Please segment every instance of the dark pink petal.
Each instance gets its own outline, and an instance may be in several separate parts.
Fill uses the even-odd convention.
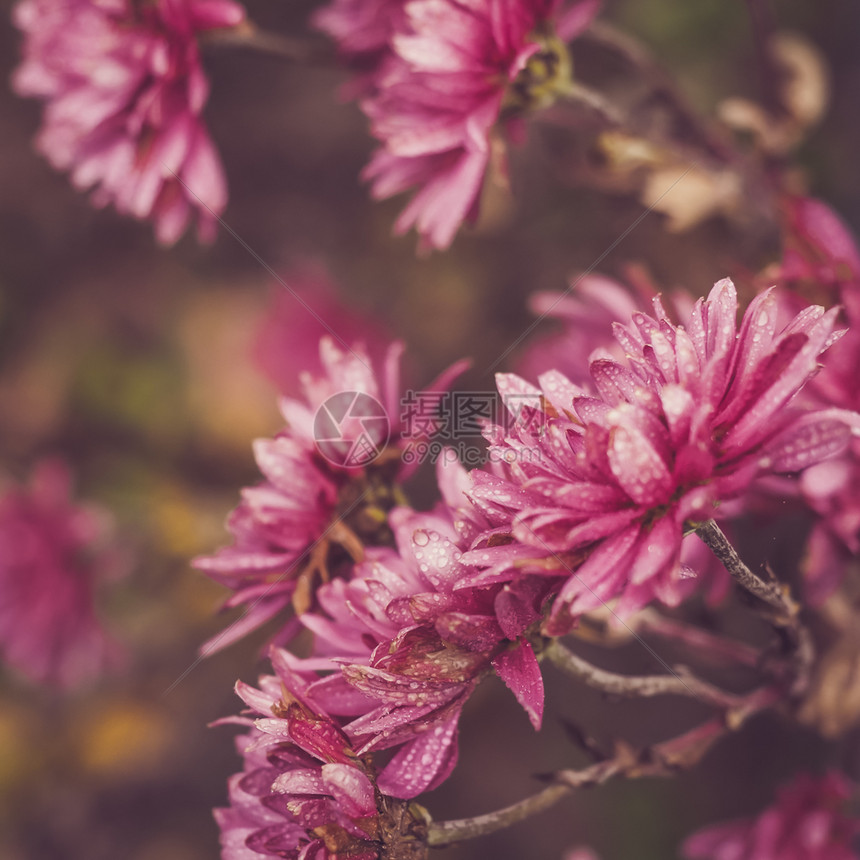
[[[457,761],[457,726],[459,715],[459,710],[445,722],[437,725],[400,750],[379,775],[378,784],[381,791],[392,796],[407,799],[414,797],[440,784],[449,776]]]
[[[622,487],[635,502],[646,505],[657,504],[666,500],[674,487],[672,477],[665,462],[643,434],[634,426],[619,426],[612,429],[608,454],[611,471]]]
[[[540,730],[544,704],[544,687],[539,665],[531,645],[527,640],[521,638],[515,646],[504,651],[492,661],[497,673],[513,693],[526,712],[535,730]]]
[[[800,471],[825,459],[840,453],[845,450],[852,438],[852,431],[850,426],[834,417],[814,413],[803,417],[769,443],[764,456],[768,470],[776,472],[793,472]]]
[[[373,785],[366,775],[357,767],[345,764],[338,764],[324,764],[321,769],[322,782],[327,793],[331,795],[345,814],[351,818],[362,818],[376,813],[376,804]]]
[[[494,601],[494,606],[499,625],[507,638],[515,639],[529,626],[540,618],[540,606],[546,594],[546,586],[534,577],[526,577],[505,585],[499,591]]]
[[[316,769],[300,769],[296,768],[277,777],[272,784],[274,791],[284,794],[297,795],[318,795],[326,793],[326,787],[322,774]]]
[[[581,0],[575,3],[566,10],[562,12],[556,24],[556,32],[562,40],[569,41],[581,34],[587,28],[598,13],[602,5],[602,0]]]

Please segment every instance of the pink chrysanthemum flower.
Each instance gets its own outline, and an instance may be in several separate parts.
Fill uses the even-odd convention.
[[[320,340],[330,331],[336,331],[345,343],[362,343],[376,366],[383,361],[386,348],[392,339],[380,323],[362,314],[341,300],[339,289],[323,266],[311,263],[303,265],[283,277],[283,283],[272,283],[272,294],[265,316],[256,333],[253,348],[253,357],[257,366],[281,394],[291,397],[301,396],[301,379],[303,375],[318,376],[324,372],[319,349]]]
[[[257,719],[239,718],[221,721],[252,725],[249,735],[238,738],[238,748],[244,759],[244,771],[231,777],[229,784],[230,807],[214,810],[221,832],[222,860],[253,860],[262,856],[303,860],[368,860],[397,855],[388,853],[393,843],[414,840],[422,834],[423,822],[416,821],[405,809],[405,804],[377,792],[374,769],[358,755],[336,721],[308,695],[306,682],[281,659],[282,652],[273,651],[273,663],[278,675],[261,678],[261,690],[239,683],[236,690],[252,711],[261,716]]]
[[[820,295],[822,289],[827,290],[829,303],[842,302],[852,319],[860,310],[860,254],[848,228],[835,212],[823,202],[812,198],[790,197],[784,203],[786,241],[782,260],[775,269],[768,270],[767,275],[802,294]],[[846,290],[855,296],[846,295]]]
[[[405,6],[405,23],[391,39],[393,54],[378,73],[375,92],[361,105],[371,120],[373,133],[383,144],[364,172],[376,199],[387,198],[417,186],[415,196],[395,224],[399,234],[415,226],[425,247],[447,248],[463,220],[474,221],[478,214],[480,190],[490,161],[491,132],[505,109],[517,110],[545,106],[570,87],[571,64],[565,43],[584,29],[596,13],[600,0],[582,0],[563,10],[559,0],[481,0],[466,6],[452,0],[410,0]]]
[[[272,618],[291,603],[301,610],[311,605],[314,578],[348,571],[350,563],[363,559],[365,545],[384,544],[389,536],[384,514],[394,503],[393,481],[403,473],[399,370],[402,345],[396,342],[389,347],[381,367],[373,363],[361,345],[342,350],[327,336],[320,343],[321,375],[302,375],[303,400],[283,397],[280,407],[288,425],[277,437],[254,442],[255,459],[267,480],[242,492],[242,500],[227,523],[235,542],[212,556],[195,559],[195,566],[235,592],[225,606],[249,605],[245,615],[204,647],[204,652],[221,648]],[[464,366],[458,363],[429,386],[431,392],[443,392]]]
[[[96,586],[116,568],[116,554],[104,545],[107,522],[104,514],[92,508],[74,505],[70,500],[70,473],[60,461],[43,461],[35,470],[28,487],[10,489],[0,500],[0,651],[4,662],[34,682],[67,688],[96,677],[116,660],[118,648],[104,632],[96,616],[94,604]]]
[[[201,239],[211,240],[227,199],[225,175],[200,114],[209,95],[196,40],[199,32],[238,25],[245,15],[242,6],[229,0],[163,0],[140,4],[127,0],[23,0],[15,7],[14,22],[25,34],[24,59],[14,75],[13,86],[20,95],[36,97],[47,103],[36,146],[56,169],[70,172],[72,184],[80,190],[93,188],[92,199],[97,206],[113,204],[120,213],[154,221],[159,242],[175,243],[195,212]]]
[[[849,328],[846,334],[833,348],[828,357],[826,373],[820,374],[807,389],[805,400],[819,408],[832,407],[860,411],[860,392],[856,379],[860,352],[860,252],[848,228],[832,210],[820,201],[808,198],[788,198],[785,203],[786,237],[782,262],[766,271],[766,275],[775,278],[787,288],[786,305],[796,308],[805,295],[821,296],[828,303],[840,302]],[[860,500],[855,490],[860,474],[860,440],[855,440],[841,456],[813,466],[804,473],[800,482],[801,495],[815,515],[803,563],[805,595],[813,604],[820,604],[839,586],[852,558],[860,554]]]
[[[528,304],[534,315],[562,324],[556,332],[535,338],[517,364],[517,374],[529,380],[535,380],[542,374],[551,370],[559,372],[578,385],[590,385],[589,365],[593,358],[623,358],[623,350],[613,335],[613,326],[617,321],[630,318],[637,311],[648,311],[658,291],[639,275],[631,288],[601,275],[581,275],[565,293],[540,292],[532,295]],[[671,297],[669,310],[679,317],[689,312],[694,300],[688,293],[674,292]]]
[[[370,94],[374,89],[380,69],[392,55],[392,37],[405,23],[405,0],[332,0],[317,11],[312,18],[313,24],[336,42],[339,55],[357,75],[346,87],[343,93],[346,98]]]
[[[385,793],[409,798],[438,786],[450,773],[457,759],[457,726],[462,708],[482,677],[494,670],[512,690],[537,729],[543,712],[543,685],[537,661],[525,631],[540,618],[545,591],[497,586],[470,589],[471,570],[460,563],[464,542],[445,504],[430,514],[397,508],[389,514],[398,549],[369,549],[367,560],[356,568],[350,581],[336,580],[318,589],[320,611],[303,615],[300,620],[316,635],[313,656],[296,664],[306,671],[338,670],[310,686],[309,693],[332,713],[353,718],[345,727],[360,754],[395,747],[399,750],[379,775],[379,786]],[[449,487],[466,484],[464,471],[454,463],[440,483]]]
[[[706,828],[687,839],[682,848],[685,860],[856,860],[860,856],[852,847],[852,842],[860,831],[860,821],[848,817],[841,808],[854,787],[840,774],[832,772],[823,777],[802,775],[780,791],[776,802],[754,819],[722,824]]]
[[[546,631],[558,636],[570,628],[571,617],[621,596],[621,611],[632,611],[655,597],[669,603],[678,601],[682,537],[689,526],[716,516],[720,504],[740,497],[760,475],[798,472],[847,448],[858,416],[844,411],[793,408],[792,399],[818,369],[818,358],[839,336],[833,330],[837,311],[808,306],[780,331],[776,329],[776,300],[771,290],[759,295],[750,305],[738,330],[736,293],[730,281],[718,282],[706,301],[698,300],[685,327],[673,324],[655,299],[655,317],[635,313],[631,326],[616,325],[616,337],[627,355],[624,363],[602,358],[590,364],[597,397],[574,385],[557,373],[544,374],[539,391],[515,377],[499,377],[502,397],[532,397],[526,416],[537,423],[537,430],[521,426],[506,436],[498,429],[490,433],[492,458],[508,463],[509,480],[480,471],[473,473],[472,499],[495,517],[508,512],[513,543],[473,549],[466,560],[486,568],[481,578],[484,582],[509,580],[530,565],[544,575],[563,577]]]

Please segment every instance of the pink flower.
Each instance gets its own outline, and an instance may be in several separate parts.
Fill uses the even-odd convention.
[[[70,172],[72,183],[78,190],[93,188],[92,201],[97,206],[113,204],[119,212],[141,219],[152,218],[160,243],[175,243],[196,211],[200,239],[211,240],[228,196],[222,166],[200,115],[208,97],[208,84],[202,69],[196,38],[198,33],[214,28],[235,26],[245,17],[243,8],[229,0],[159,0],[139,5],[128,0],[22,0],[14,10],[15,23],[25,34],[24,59],[14,75],[13,86],[20,95],[36,97],[46,102],[37,147],[56,169]]]
[[[566,293],[541,292],[532,295],[529,303],[531,311],[540,318],[560,322],[561,328],[552,334],[536,337],[517,364],[517,373],[532,382],[545,372],[552,370],[559,372],[578,385],[590,385],[589,366],[593,358],[623,358],[623,350],[613,335],[613,326],[617,321],[630,318],[637,311],[648,311],[657,292],[650,284],[638,282],[631,288],[602,275],[588,274],[577,278]],[[671,296],[670,312],[689,312],[693,300],[688,294],[677,292]]]
[[[312,18],[314,25],[324,32],[336,42],[340,56],[356,74],[356,78],[347,86],[343,95],[348,98],[368,94],[373,91],[380,68],[392,55],[391,38],[405,23],[404,0],[332,0],[328,4],[319,9]]]
[[[814,465],[802,474],[799,486],[803,499],[814,514],[814,520],[803,564],[805,593],[808,600],[816,605],[821,604],[840,584],[852,559],[860,553],[860,499],[856,490],[860,474],[860,439],[855,438],[840,456]],[[860,363],[860,329],[852,327],[832,349],[826,369],[813,381],[807,399],[815,408],[831,408],[860,411],[860,391],[857,384],[857,368]]]
[[[773,274],[795,293],[794,302],[799,303],[799,295],[822,294],[827,302],[840,302],[850,328],[829,354],[826,371],[815,378],[806,393],[806,399],[819,408],[833,407],[857,411],[860,407],[860,391],[856,380],[860,351],[860,253],[850,232],[838,216],[821,201],[797,197],[785,201],[786,235],[783,259]],[[806,598],[816,605],[822,603],[839,585],[852,558],[860,552],[860,500],[855,490],[860,473],[860,441],[856,440],[840,457],[813,466],[802,475],[800,489],[804,499],[815,515],[804,561]]]
[[[252,711],[262,716],[255,720],[244,718],[222,721],[251,725],[250,733],[238,739],[238,748],[244,759],[244,770],[229,780],[230,807],[214,810],[221,833],[223,860],[253,860],[262,856],[308,860],[337,860],[340,856],[362,860],[378,860],[383,838],[382,818],[399,806],[389,798],[376,796],[374,770],[358,757],[338,723],[307,696],[307,684],[274,654],[273,659],[278,675],[261,678],[261,690],[238,682],[237,691]]]
[[[842,803],[850,796],[853,786],[840,773],[832,772],[821,778],[803,774],[779,792],[776,802],[756,818],[708,827],[687,839],[682,848],[686,860],[857,860],[858,855],[851,847],[852,840],[860,831],[860,822],[847,817],[841,810]]]
[[[301,377],[304,399],[283,398],[280,406],[288,425],[277,437],[254,442],[255,458],[266,480],[242,491],[242,500],[227,522],[235,543],[212,556],[195,559],[195,566],[233,591],[225,606],[249,605],[245,615],[203,648],[206,653],[222,648],[275,616],[292,603],[303,610],[312,604],[314,578],[348,573],[353,562],[363,559],[365,545],[376,545],[389,539],[384,515],[394,504],[393,481],[405,472],[401,458],[404,428],[400,422],[399,362],[403,346],[397,342],[388,347],[382,366],[375,365],[360,344],[343,351],[327,336],[320,343],[321,375]],[[459,363],[441,375],[430,387],[431,392],[443,392],[463,367]]]
[[[507,436],[498,428],[491,432],[491,458],[507,464],[507,478],[476,470],[470,496],[489,516],[510,518],[511,545],[476,546],[464,559],[485,569],[478,581],[512,581],[532,564],[534,575],[564,577],[545,631],[558,636],[569,630],[572,617],[620,596],[622,613],[635,609],[655,598],[674,604],[683,595],[682,538],[687,527],[715,516],[719,504],[741,497],[759,476],[774,473],[796,473],[846,449],[858,416],[843,410],[793,409],[792,398],[818,370],[818,358],[839,336],[832,331],[837,312],[809,306],[778,333],[776,326],[776,299],[770,290],[756,297],[737,329],[737,295],[730,281],[723,281],[694,306],[686,326],[673,325],[655,299],[655,318],[636,312],[630,326],[615,326],[616,338],[627,353],[625,362],[599,358],[590,365],[597,397],[553,371],[542,376],[540,391],[513,376],[499,376],[499,389],[505,399],[520,404],[524,418]]]
[[[67,467],[59,461],[43,461],[34,471],[28,487],[10,489],[0,499],[0,651],[6,663],[36,683],[70,687],[96,677],[117,659],[117,646],[108,639],[97,619],[94,604],[96,586],[116,568],[116,556],[104,544],[108,525],[103,514],[92,508],[74,505],[69,498],[71,478]]]
[[[341,301],[338,288],[324,268],[313,264],[302,266],[284,277],[285,286],[279,283],[272,284],[270,301],[265,318],[257,333],[254,345],[254,358],[259,368],[282,394],[293,397],[301,394],[300,380],[303,374],[318,376],[324,371],[320,358],[319,339],[334,332],[342,343],[363,343],[375,366],[383,362],[386,345],[392,341],[379,323],[361,314]]]
[[[777,280],[800,293],[818,295],[823,288],[829,292],[828,303],[845,302],[851,320],[860,309],[860,298],[857,294],[860,286],[860,253],[849,230],[836,213],[821,201],[802,197],[788,197],[784,203],[786,237],[783,258],[775,273]],[[854,293],[853,302],[846,292]]]
[[[382,791],[400,797],[413,797],[440,784],[450,773],[457,759],[457,727],[462,707],[480,680],[494,669],[514,693],[536,728],[540,726],[543,708],[543,684],[535,655],[524,632],[541,617],[540,609],[545,595],[538,589],[520,590],[499,586],[470,589],[471,570],[460,563],[464,543],[447,509],[442,506],[434,513],[419,513],[406,509],[395,509],[389,514],[398,549],[369,549],[367,561],[356,567],[352,579],[332,581],[318,589],[320,611],[303,615],[300,621],[316,635],[312,658],[295,663],[303,670],[340,670],[309,686],[309,694],[332,713],[353,718],[344,728],[360,754],[395,747],[400,748],[378,777]]]
[[[452,0],[410,0],[405,6],[405,21],[391,39],[393,54],[379,71],[374,92],[361,105],[371,120],[373,133],[383,144],[363,173],[377,199],[387,198],[417,186],[417,192],[396,223],[395,232],[402,233],[415,226],[425,247],[447,248],[464,219],[474,223],[478,214],[480,190],[490,161],[491,133],[505,109],[513,112],[547,105],[570,86],[571,66],[565,43],[584,29],[596,13],[600,0],[582,0],[563,12],[558,0],[481,0],[466,7]]]

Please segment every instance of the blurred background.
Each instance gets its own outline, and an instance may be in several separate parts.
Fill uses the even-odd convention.
[[[41,107],[0,87],[0,472],[17,481],[44,455],[61,455],[76,470],[77,494],[111,509],[130,573],[101,594],[103,618],[128,655],[123,670],[69,696],[33,687],[11,673],[0,676],[0,859],[17,860],[212,860],[220,855],[211,809],[226,802],[226,778],[240,767],[228,727],[207,729],[207,722],[238,711],[234,680],[255,680],[263,633],[199,663],[196,649],[230,620],[213,614],[225,593],[188,565],[191,558],[229,542],[222,523],[242,487],[258,480],[249,442],[278,431],[277,392],[253,361],[254,343],[276,304],[289,316],[282,289],[251,254],[225,230],[209,248],[187,236],[171,249],[157,247],[150,227],[93,207],[33,151]],[[402,200],[372,203],[357,177],[373,146],[358,108],[336,98],[344,77],[336,68],[292,66],[274,57],[214,46],[204,54],[213,89],[206,118],[225,165],[231,193],[224,220],[270,267],[285,276],[298,267],[323,264],[340,287],[344,303],[407,342],[409,379],[422,385],[462,355],[475,362],[460,387],[491,391],[495,359],[532,324],[526,298],[536,290],[559,290],[604,254],[598,270],[618,277],[628,262],[645,262],[656,284],[704,293],[719,277],[761,269],[779,251],[773,235],[712,218],[681,234],[667,232],[663,214],[651,213],[606,254],[606,250],[644,211],[637,199],[558,181],[566,141],[540,132],[511,156],[512,195],[491,188],[479,227],[462,232],[450,252],[417,258],[414,238],[389,235]],[[680,838],[702,824],[759,809],[796,768],[837,764],[860,778],[858,750],[847,743],[829,744],[768,714],[676,780],[618,783],[575,795],[549,813],[500,834],[435,853],[441,858],[560,859],[564,848],[591,843],[604,859],[662,860],[676,855]],[[569,718],[605,742],[621,733],[634,743],[661,739],[705,717],[708,711],[687,701],[611,702],[547,670],[548,712],[539,736],[501,683],[486,682],[468,704],[461,725],[461,762],[450,781],[423,801],[437,819],[474,815],[513,802],[537,788],[530,775],[584,762],[560,722]],[[731,94],[756,98],[755,56],[742,0],[618,0],[606,4],[606,18],[646,41],[703,113]],[[783,26],[803,33],[826,56],[831,78],[832,106],[798,153],[811,192],[829,202],[860,234],[860,5],[835,1],[784,0],[776,11]],[[247,4],[252,19],[279,33],[305,33],[311,2]],[[0,75],[6,82],[18,58],[19,37],[8,22],[12,3],[1,0]],[[660,670],[635,642],[594,658],[634,673]],[[409,488],[416,505],[433,503],[432,474],[425,470]],[[760,638],[762,631],[737,618],[738,633]],[[660,653],[668,662],[685,658],[665,645]],[[586,78],[592,57],[584,46],[580,64]],[[293,325],[306,312],[295,303]]]

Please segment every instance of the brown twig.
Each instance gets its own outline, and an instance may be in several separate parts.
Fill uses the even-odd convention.
[[[614,673],[595,666],[569,650],[557,640],[552,640],[541,653],[560,669],[591,687],[606,693],[628,697],[651,697],[665,695],[677,695],[694,699],[725,710],[740,706],[745,699],[741,696],[727,692],[698,678],[687,667],[675,666],[670,675],[630,676]]]
[[[637,750],[624,743],[617,744],[614,757],[579,770],[562,770],[552,775],[553,783],[530,797],[502,809],[471,818],[431,823],[428,831],[427,844],[432,847],[440,847],[491,833],[509,826],[547,809],[575,789],[601,784],[617,776],[636,778],[651,776],[668,776],[697,764],[719,738],[738,729],[752,716],[780,700],[782,692],[771,688],[763,688],[739,699],[737,706],[724,714],[670,740]]]
[[[637,632],[657,636],[695,650],[702,659],[717,663],[739,664],[755,669],[760,665],[762,657],[761,651],[748,644],[707,631],[686,622],[664,616],[652,609],[646,609],[637,615],[631,622]]]
[[[691,128],[695,129],[708,154],[722,163],[732,163],[736,158],[730,145],[703,118],[692,106],[678,87],[675,79],[667,73],[646,47],[630,35],[619,30],[603,20],[596,20],[579,37],[587,39],[619,56],[645,79],[649,81],[653,92],[662,96],[680,118]]]
[[[295,38],[263,30],[248,20],[231,29],[218,29],[207,32],[199,38],[204,46],[244,49],[273,56],[292,63],[303,64],[329,62],[332,58],[332,52],[328,44],[321,40]]]
[[[778,615],[788,621],[796,617],[799,611],[799,606],[792,598],[787,588],[776,580],[766,581],[760,578],[744,563],[717,524],[711,519],[696,527],[696,533],[726,568],[735,581],[746,590],[777,610]]]
[[[697,526],[696,532],[740,586],[770,607],[769,621],[783,638],[790,663],[790,671],[792,680],[791,693],[797,696],[807,688],[814,659],[814,645],[810,634],[799,618],[800,606],[792,597],[787,586],[774,579],[766,581],[758,576],[744,563],[715,522],[710,520]]]

